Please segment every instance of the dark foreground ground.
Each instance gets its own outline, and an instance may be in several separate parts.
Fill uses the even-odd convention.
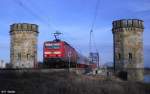
[[[73,73],[69,73],[66,71],[60,71],[58,72],[51,72],[43,73],[39,72],[33,73],[13,73],[15,72],[9,73],[0,73],[0,93],[3,94],[150,94],[150,84],[148,84],[140,82],[131,82],[113,81],[107,80],[93,79],[93,77],[84,76],[82,75],[78,75],[72,72]]]

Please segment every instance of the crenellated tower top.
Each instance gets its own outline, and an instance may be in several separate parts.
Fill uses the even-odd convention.
[[[141,29],[139,30],[143,32],[144,26],[144,22],[142,20],[136,19],[122,19],[120,20],[113,21],[112,25],[113,25],[112,31],[113,33],[119,31],[120,31],[120,29],[131,30],[135,30],[133,29],[137,30],[135,29]],[[123,30],[121,30],[121,31],[122,31]]]

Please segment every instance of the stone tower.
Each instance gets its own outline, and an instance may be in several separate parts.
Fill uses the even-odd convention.
[[[125,71],[127,74],[127,79],[130,80],[143,80],[143,70],[144,66],[143,57],[143,35],[144,27],[143,22],[142,20],[134,19],[121,19],[123,20],[119,20],[113,21],[113,29],[112,27],[113,38],[114,56],[114,65],[115,71]]]
[[[10,46],[11,44],[10,49],[10,61],[13,69],[14,68],[35,68],[37,64],[37,42],[38,30],[38,26],[35,24],[22,23],[18,23],[16,24],[12,24],[10,27],[10,36],[11,41]]]

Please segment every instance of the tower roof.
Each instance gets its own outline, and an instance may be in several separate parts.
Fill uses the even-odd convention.
[[[113,24],[113,29],[124,28],[128,28],[132,27],[133,28],[137,28],[144,29],[144,27],[143,20],[135,19],[120,19],[122,20],[117,20],[113,21],[112,26]]]
[[[15,23],[11,25],[10,26],[10,33],[14,31],[33,31],[38,33],[38,25],[34,24],[24,23]]]

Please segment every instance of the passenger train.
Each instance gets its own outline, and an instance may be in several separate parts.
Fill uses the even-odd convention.
[[[71,45],[64,41],[58,40],[60,39],[56,39],[52,41],[48,41],[44,42],[43,51],[43,61],[46,66],[50,68],[68,68],[66,67],[75,68],[96,68],[96,64],[90,64],[88,60],[89,59],[79,54]]]

